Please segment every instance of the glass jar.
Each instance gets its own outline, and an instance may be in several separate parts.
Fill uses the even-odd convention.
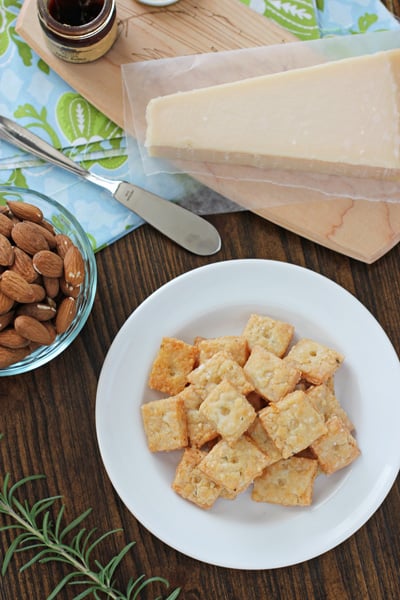
[[[52,53],[59,58],[68,62],[79,63],[91,62],[103,56],[112,46],[117,36],[116,0],[37,0],[39,22],[46,38],[47,44]]]

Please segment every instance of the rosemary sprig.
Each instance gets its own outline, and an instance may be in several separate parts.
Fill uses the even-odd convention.
[[[0,512],[11,520],[10,524],[0,524],[0,532],[9,531],[17,534],[10,544],[4,555],[1,573],[4,576],[13,557],[18,553],[30,551],[34,555],[20,568],[20,572],[37,563],[61,562],[67,564],[72,570],[60,581],[46,600],[53,600],[64,587],[75,585],[83,589],[73,599],[80,600],[91,595],[97,600],[108,598],[115,600],[138,600],[142,591],[152,583],[158,583],[169,589],[168,580],[158,576],[147,578],[143,575],[129,580],[124,593],[115,588],[114,574],[124,557],[135,544],[135,541],[128,544],[104,566],[92,556],[96,547],[109,536],[121,530],[113,530],[96,537],[97,528],[88,530],[80,525],[92,510],[87,510],[68,524],[62,525],[65,506],[61,507],[52,522],[49,509],[54,513],[56,502],[62,497],[56,496],[41,499],[30,506],[26,500],[22,504],[15,495],[21,487],[45,476],[41,475],[28,476],[11,485],[10,475],[6,473],[0,494]],[[164,600],[175,600],[180,595],[180,588],[176,588]],[[162,600],[160,595],[156,600]]]

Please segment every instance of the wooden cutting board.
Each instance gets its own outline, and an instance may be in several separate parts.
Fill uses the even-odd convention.
[[[36,0],[25,0],[17,22],[17,31],[45,62],[78,92],[116,123],[124,128],[122,86],[120,65],[136,61],[290,42],[297,39],[271,21],[256,13],[237,0],[183,0],[164,8],[149,7],[132,0],[116,0],[120,31],[118,39],[108,54],[94,63],[75,65],[58,60],[47,48],[36,14]],[[270,221],[333,250],[367,263],[376,261],[400,241],[400,204],[338,198],[327,200],[322,194],[298,189],[284,191],[266,182],[234,181],[223,179],[204,180],[196,178],[224,196],[255,212]],[[259,197],[271,200],[271,205],[260,210],[251,208],[259,203]],[[276,202],[282,203],[282,192],[290,199],[290,204],[277,206]]]

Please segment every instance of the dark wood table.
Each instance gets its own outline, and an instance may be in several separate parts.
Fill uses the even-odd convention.
[[[400,555],[400,487],[398,478],[382,505],[364,526],[349,539],[331,551],[299,565],[274,570],[244,571],[210,566],[187,557],[164,544],[147,531],[124,506],[114,491],[103,466],[98,449],[95,426],[95,402],[98,377],[106,354],[116,334],[132,311],[151,293],[169,280],[191,269],[216,261],[240,258],[265,258],[297,264],[327,276],[356,296],[375,315],[400,355],[400,245],[396,247],[374,264],[367,265],[338,254],[305,240],[247,212],[209,216],[219,230],[223,240],[223,249],[213,258],[200,258],[187,253],[145,225],[97,254],[99,282],[94,308],[85,327],[72,346],[51,363],[33,372],[0,380],[0,431],[5,437],[0,443],[0,484],[6,472],[10,473],[13,482],[30,474],[45,474],[46,478],[26,487],[26,494],[32,500],[60,494],[66,507],[66,518],[70,520],[90,507],[94,510],[85,522],[88,528],[97,527],[99,533],[122,527],[123,532],[111,537],[99,548],[97,556],[104,564],[130,541],[135,540],[136,545],[125,558],[117,574],[122,590],[129,577],[160,575],[168,579],[172,587],[182,586],[181,599],[258,600],[269,598],[276,600],[389,600],[400,599],[399,559]],[[35,565],[21,574],[18,569],[29,558],[22,553],[13,561],[0,581],[0,600],[45,599],[68,570],[62,564]],[[8,533],[0,536],[0,556],[13,536]],[[68,587],[58,597],[72,599],[79,591]],[[388,7],[400,15],[399,2],[387,2]],[[162,592],[158,589],[153,595],[144,594],[142,598],[153,598]]]

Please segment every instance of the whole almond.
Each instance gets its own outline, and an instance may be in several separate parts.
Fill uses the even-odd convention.
[[[14,316],[14,311],[10,311],[0,315],[0,331],[1,331],[7,327],[13,320]]]
[[[48,232],[52,234],[53,237],[55,237],[56,233],[54,227],[49,221],[43,220],[40,224],[40,226],[47,230]],[[54,248],[55,246],[55,239],[54,241]]]
[[[4,295],[0,288],[0,315],[3,315],[7,313],[13,308],[14,304],[14,300],[8,296]]]
[[[64,267],[64,263],[62,258],[56,253],[49,250],[42,250],[33,255],[33,266],[36,271],[40,274],[46,277],[53,278],[57,278],[62,276]]]
[[[14,249],[14,262],[10,268],[10,270],[18,272],[28,283],[32,283],[38,278],[38,274],[33,267],[32,257],[20,248],[16,246]]]
[[[15,363],[16,363],[24,359],[30,352],[29,347],[24,348],[12,349],[6,348],[0,346],[0,368],[4,369]]]
[[[0,281],[0,291],[10,298],[18,302],[25,303],[34,302],[36,298],[34,289],[32,289],[33,284],[28,283],[19,273],[9,270],[2,273]]]
[[[43,345],[48,345],[52,343],[53,339],[48,330],[43,323],[30,316],[24,315],[20,315],[15,318],[14,325],[15,330],[22,336],[33,342],[36,342]]]
[[[47,330],[49,336],[50,342],[51,345],[55,340],[57,336],[57,334],[53,321],[45,321],[41,324],[43,324]]]
[[[66,331],[73,321],[75,317],[77,308],[75,299],[71,297],[68,297],[63,299],[58,307],[57,312],[55,323],[56,330],[58,334],[60,334]]]
[[[46,294],[48,298],[54,298],[58,295],[60,288],[60,282],[59,278],[47,277],[43,276],[43,285],[46,291]]]
[[[0,265],[9,267],[13,264],[14,260],[14,251],[12,246],[8,238],[0,232]]]
[[[22,220],[26,220],[35,222],[40,223],[43,219],[43,213],[38,207],[28,203],[24,202],[12,201],[8,201],[7,204],[11,212],[18,218]]]
[[[46,292],[45,288],[41,285],[40,284],[32,283],[30,286],[34,297],[33,302],[39,302],[43,301],[46,297]]]
[[[31,229],[36,231],[45,238],[48,244],[49,248],[54,249],[56,249],[56,244],[55,235],[53,231],[46,226],[45,227],[45,222],[39,223],[30,222]]]
[[[76,299],[79,295],[81,290],[81,286],[80,285],[74,286],[67,282],[66,282],[64,278],[60,278],[59,280],[60,288],[62,292],[65,296],[69,296]]]
[[[41,250],[48,250],[49,246],[47,241],[43,234],[35,227],[35,223],[31,223],[26,221],[15,224],[11,232],[11,236],[15,244],[30,255],[32,255]]]
[[[56,246],[57,252],[61,258],[64,258],[68,250],[73,244],[72,240],[66,235],[64,234],[56,234],[55,236]]]
[[[33,317],[38,320],[42,322],[47,321],[53,319],[56,315],[56,310],[55,306],[52,306],[45,302],[34,302],[36,303],[24,304],[18,307],[17,311],[17,315],[25,315]],[[1,322],[1,316],[0,318],[0,324]]]
[[[1,233],[8,238],[10,236],[12,227],[15,226],[13,222],[9,217],[2,213],[0,213],[0,233]]]
[[[8,328],[0,332],[0,345],[9,348],[23,348],[29,345],[30,341],[26,338],[22,336],[13,328]]]
[[[85,274],[85,267],[83,258],[81,253],[79,249],[74,245],[67,250],[64,259],[64,275],[65,281],[73,286],[78,286],[82,284],[84,280]]]

